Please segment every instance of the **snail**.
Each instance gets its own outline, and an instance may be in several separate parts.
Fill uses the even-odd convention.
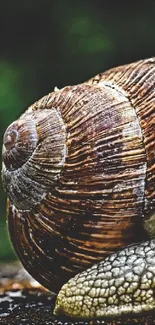
[[[69,86],[60,89],[56,88],[53,92],[39,100],[27,109],[20,118],[9,126],[4,135],[2,154],[2,180],[8,197],[7,212],[9,233],[17,255],[28,272],[44,286],[58,295],[54,313],[78,317],[92,317],[118,316],[130,313],[136,314],[155,309],[155,242],[154,238],[155,232],[155,57],[109,70],[79,85]]]

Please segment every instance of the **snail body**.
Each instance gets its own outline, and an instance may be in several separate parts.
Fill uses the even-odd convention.
[[[123,247],[146,240],[155,235],[154,219],[155,203],[155,107],[154,101],[155,89],[155,59],[152,58],[109,70],[79,85],[68,86],[60,90],[56,90],[35,103],[15,122],[10,125],[4,134],[3,153],[2,179],[9,198],[8,205],[8,226],[12,242],[16,252],[24,266],[33,277],[46,287],[56,293],[60,290],[61,286],[73,276],[105,258],[105,262],[100,262],[99,266],[94,268],[99,276],[110,260],[119,260],[120,265],[123,269],[123,259],[121,254],[125,254],[129,271],[134,275],[131,261],[134,261],[136,247],[141,247],[143,263],[147,254],[146,246],[150,248],[148,255],[154,262],[154,241],[148,241],[145,247],[139,245],[125,253],[114,253]],[[99,305],[100,313],[96,314],[95,304],[92,313],[87,312],[91,307],[91,302],[87,300],[89,307],[82,312],[76,307],[66,311],[61,302],[67,296],[60,291],[58,302],[55,312],[59,314],[63,310],[70,315],[86,317],[92,317],[106,315],[104,307],[105,301],[103,295],[98,292],[98,296],[103,302],[103,306]],[[131,302],[130,313],[133,309],[132,289],[129,297],[121,301],[117,298],[110,303],[114,306],[120,302],[123,306]],[[87,272],[85,270],[82,281],[75,275],[78,282],[84,285]],[[70,285],[71,292],[75,291],[75,279]],[[152,278],[155,272],[153,267],[150,286],[153,286]],[[142,274],[136,274],[136,284]],[[128,257],[132,251],[133,259]],[[115,277],[112,271],[110,279]],[[146,306],[151,302],[146,299]],[[76,301],[82,299],[73,297]],[[73,296],[68,292],[69,298]],[[116,314],[123,313],[119,310]],[[111,257],[105,257],[112,253]],[[108,282],[108,286],[113,285]]]

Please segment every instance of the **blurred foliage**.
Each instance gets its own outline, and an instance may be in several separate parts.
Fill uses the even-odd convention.
[[[93,0],[66,1],[60,0],[53,1],[49,0],[29,0],[25,1],[15,0],[0,1],[0,97],[0,147],[2,144],[2,137],[6,126],[15,119],[33,102],[49,92],[56,86],[60,87],[70,84],[76,84],[81,82],[100,72],[117,65],[131,62],[143,58],[155,56],[155,22],[154,18],[155,14],[155,1],[140,2],[136,1],[132,2]],[[5,199],[1,184],[0,184],[0,257],[1,261],[14,256],[7,238],[7,231],[5,225]]]
[[[6,224],[4,222],[0,222],[0,263],[3,262],[15,260],[16,256],[13,250],[10,240],[8,238],[8,234]]]

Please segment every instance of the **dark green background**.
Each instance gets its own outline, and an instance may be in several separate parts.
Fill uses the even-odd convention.
[[[61,0],[28,0],[24,1],[18,0],[7,1],[0,1],[0,147],[2,144],[2,139],[5,128],[15,119],[33,102],[49,92],[56,86],[60,87],[70,84],[76,84],[81,82],[100,72],[117,65],[134,61],[143,58],[155,56],[155,1],[124,1],[124,4],[118,1],[88,0],[69,1]],[[14,258],[8,238],[5,222],[5,197],[0,183],[0,260],[1,262]]]

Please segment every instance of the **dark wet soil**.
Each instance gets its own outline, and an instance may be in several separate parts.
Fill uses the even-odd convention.
[[[42,287],[28,275],[26,271],[18,264],[14,264],[10,265],[6,265],[0,266],[0,325],[6,324],[9,325],[58,325],[99,325],[103,324],[108,325],[131,325],[135,324],[148,325],[155,324],[155,315],[145,315],[140,318],[136,319],[131,318],[127,318],[115,320],[90,320],[92,321],[83,320],[67,319],[62,316],[59,318],[52,315],[52,311],[54,307],[55,300],[55,296],[51,293],[47,291]]]

